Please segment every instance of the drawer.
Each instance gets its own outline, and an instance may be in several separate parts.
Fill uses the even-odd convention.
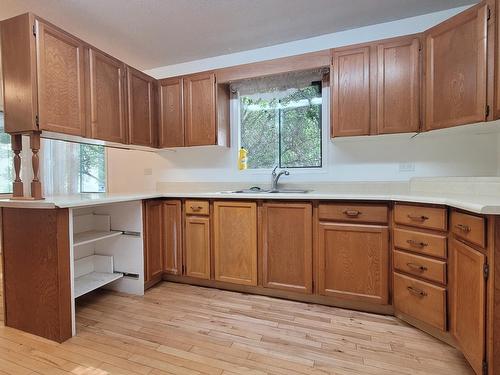
[[[434,207],[416,206],[412,205],[396,204],[394,211],[394,219],[396,223],[405,225],[437,230],[447,230],[447,213],[445,208]]]
[[[446,331],[446,289],[394,272],[394,306],[396,310],[413,317],[441,330]]]
[[[404,252],[395,250],[393,254],[394,269],[439,283],[446,284],[446,262]]]
[[[485,218],[469,214],[453,211],[452,210],[451,215],[450,223],[452,232],[458,237],[484,248],[486,245]]]
[[[319,204],[319,220],[325,220],[351,222],[384,223],[388,223],[388,208],[386,205],[368,204],[355,204],[333,203],[331,204]]]
[[[393,242],[395,248],[415,252],[420,254],[432,256],[445,259],[447,258],[447,243],[445,235],[438,235],[403,229],[398,228],[394,228],[393,233]]]
[[[186,200],[185,203],[185,211],[187,215],[209,215],[209,202],[207,201],[191,200]]]

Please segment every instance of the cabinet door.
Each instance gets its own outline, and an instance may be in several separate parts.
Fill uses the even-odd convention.
[[[427,31],[425,37],[425,129],[429,130],[450,127],[463,124],[484,121],[486,116],[486,48],[487,26],[487,8],[484,4],[467,10]]]
[[[146,220],[145,236],[146,240],[145,247],[145,281],[146,283],[160,276],[163,269],[163,259],[162,255],[163,251],[162,208],[162,202],[158,200],[146,202],[146,208],[145,212]]]
[[[160,147],[179,147],[184,146],[184,125],[183,102],[183,82],[182,78],[174,78],[160,81],[159,86],[160,123]]]
[[[293,203],[265,203],[263,207],[262,224],[262,251],[263,285],[267,287],[305,293],[312,293],[312,209],[311,204]]]
[[[127,82],[128,104],[128,114],[129,140],[131,144],[152,147],[154,147],[155,139],[155,135],[154,90],[154,79],[135,69],[127,67]]]
[[[381,43],[377,45],[378,68],[377,73],[377,134],[412,132],[418,131],[420,119],[419,96],[420,77],[419,70],[419,53],[420,43],[418,38],[412,37],[405,37],[385,43]]]
[[[215,75],[211,73],[194,75],[184,78],[184,100],[185,116],[186,146],[213,145],[217,143],[216,131],[217,133],[216,125],[215,82]]]
[[[37,33],[36,45],[37,55],[39,129],[71,135],[85,136],[85,104],[84,81],[84,46],[83,42],[63,32],[40,21],[36,21]]]
[[[182,272],[182,224],[182,219],[181,202],[178,200],[170,200],[166,201],[163,201],[162,206],[163,249],[163,271],[175,275],[180,275]]]
[[[257,215],[256,203],[252,202],[214,202],[214,250],[215,272],[215,280],[245,285],[257,285]]]
[[[366,135],[370,135],[370,47],[348,49],[333,52],[333,64],[331,72],[332,102],[331,112],[332,130],[332,137]]]
[[[90,131],[91,138],[120,143],[126,143],[125,106],[125,94],[124,87],[125,65],[121,62],[90,48],[88,69],[89,83]]]
[[[482,370],[482,363],[485,357],[485,316],[486,312],[485,303],[485,280],[483,271],[486,260],[484,254],[454,239],[451,239],[449,249],[450,307],[450,314],[451,332],[469,363],[476,373],[480,374]]]
[[[372,303],[383,304],[388,304],[389,245],[388,228],[384,226],[340,224],[334,223],[320,223],[319,228],[318,264],[319,272],[319,292],[324,295]]]
[[[185,264],[185,276],[194,277],[204,279],[210,279],[210,224],[208,217],[201,217],[187,216],[185,220],[185,256],[184,260]]]

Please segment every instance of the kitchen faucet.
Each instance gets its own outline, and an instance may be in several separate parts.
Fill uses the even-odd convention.
[[[281,176],[284,175],[286,176],[290,175],[290,172],[286,170],[282,170],[278,173],[276,173],[276,171],[278,167],[278,165],[276,165],[273,170],[272,173],[272,185],[271,190],[274,191],[278,190],[278,183]]]

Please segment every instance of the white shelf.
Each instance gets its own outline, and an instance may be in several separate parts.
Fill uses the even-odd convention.
[[[104,239],[113,237],[121,235],[123,233],[120,231],[105,231],[92,230],[84,232],[74,234],[73,241],[74,246],[84,245],[90,243]]]
[[[76,298],[108,284],[119,279],[123,277],[123,273],[108,273],[96,272],[92,272],[85,275],[79,277],[75,279],[74,284],[74,297]]]

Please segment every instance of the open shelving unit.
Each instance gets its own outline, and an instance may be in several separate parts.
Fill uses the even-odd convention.
[[[113,256],[91,255],[86,257],[76,260],[74,264],[74,273],[75,277],[74,284],[74,297],[77,298],[96,289],[106,285],[123,277],[123,273],[118,272],[114,272]]]

